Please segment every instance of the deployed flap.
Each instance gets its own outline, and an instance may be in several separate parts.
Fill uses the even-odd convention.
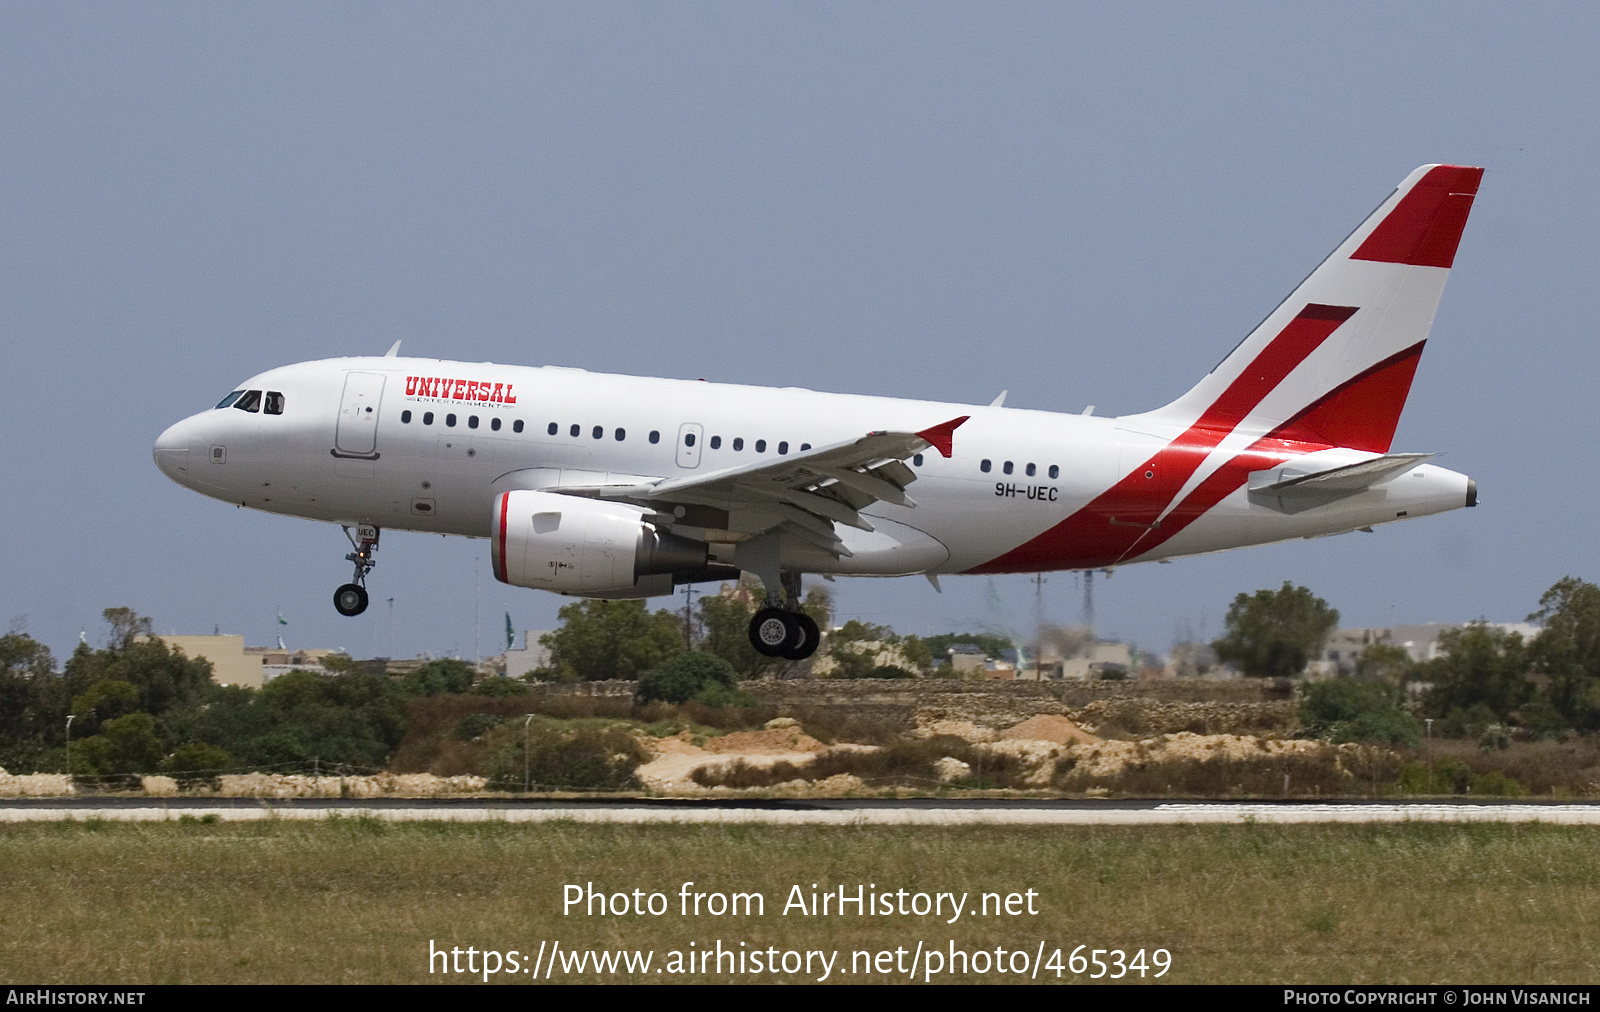
[[[1252,472],[1249,476],[1249,497],[1252,502],[1288,513],[1296,513],[1350,496],[1387,481],[1399,474],[1433,458],[1437,454],[1425,453],[1386,454],[1361,462],[1304,474],[1296,474],[1291,467]]]
[[[953,431],[967,419],[966,415],[918,432],[871,432],[859,438],[787,456],[704,474],[629,484],[565,486],[550,491],[602,499],[628,501],[670,512],[674,505],[711,507],[729,513],[731,532],[753,536],[779,527],[838,556],[850,554],[833,532],[836,522],[870,532],[875,528],[858,512],[879,500],[910,508],[917,505],[904,491],[917,475],[901,461],[933,448],[948,456],[952,453]]]

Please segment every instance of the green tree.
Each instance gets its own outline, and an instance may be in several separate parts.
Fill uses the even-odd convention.
[[[30,768],[42,768],[47,761],[45,753],[63,739],[67,695],[63,681],[56,673],[53,658],[48,648],[22,633],[10,633],[0,637],[0,766],[18,772]]]
[[[685,703],[709,687],[717,684],[730,690],[735,685],[736,673],[732,665],[717,655],[702,651],[689,651],[674,655],[655,669],[640,676],[637,694],[642,703],[657,700],[673,703]]]
[[[113,629],[106,649],[94,651],[80,645],[66,664],[64,676],[75,697],[99,681],[122,681],[136,686],[139,693],[138,709],[160,719],[170,710],[197,705],[212,686],[210,662],[202,658],[190,659],[179,649],[169,647],[162,641],[147,634],[152,620],[137,615],[127,608],[108,608],[103,613]]]
[[[1417,719],[1402,707],[1398,689],[1382,683],[1348,678],[1337,678],[1312,684],[1306,688],[1299,710],[1301,722],[1309,731],[1334,742],[1374,742],[1395,745],[1415,745],[1420,741],[1421,727]]]
[[[205,782],[213,782],[219,774],[233,769],[236,765],[234,757],[224,749],[207,743],[189,743],[178,748],[161,763],[162,771],[173,776],[186,788]]]
[[[493,789],[521,791],[525,783],[536,790],[560,789],[594,790],[637,787],[634,769],[647,758],[639,739],[620,726],[601,727],[538,717],[526,723],[520,720],[504,724],[489,733],[486,773]]]
[[[124,607],[106,608],[102,613],[104,619],[112,627],[108,642],[108,649],[114,652],[128,649],[138,638],[151,636],[153,628],[152,619],[138,615],[133,609]]]
[[[80,723],[79,734],[92,734],[101,722],[116,718],[139,710],[140,696],[138,687],[129,682],[116,679],[103,679],[94,683],[83,693],[73,698],[72,708]]]
[[[648,612],[644,600],[583,600],[562,607],[558,613],[563,626],[539,639],[551,651],[550,666],[560,679],[568,681],[632,679],[684,649],[679,618],[667,611]]]
[[[430,696],[444,694],[461,694],[471,690],[476,672],[471,664],[459,659],[447,658],[428,661],[401,678],[401,689],[407,696]]]
[[[899,643],[900,638],[890,627],[851,619],[827,635],[827,652],[837,666],[833,678],[858,679],[874,677],[874,672],[879,666],[878,655]]]
[[[1401,687],[1409,679],[1416,665],[1406,648],[1394,644],[1374,643],[1364,648],[1355,661],[1355,678]]]
[[[750,642],[747,627],[754,612],[740,597],[708,594],[701,598],[699,604],[699,619],[702,631],[702,649],[723,659],[744,677],[754,677],[784,662],[780,659],[767,657],[757,652]]]
[[[1511,712],[1532,697],[1532,686],[1527,680],[1527,650],[1520,634],[1495,629],[1480,621],[1441,633],[1436,647],[1439,656],[1418,666],[1418,674],[1433,685],[1426,699],[1430,713],[1447,716],[1458,710],[1469,711],[1480,706],[1500,722],[1507,721]]]
[[[1286,581],[1278,591],[1261,590],[1252,595],[1241,593],[1234,599],[1225,619],[1225,635],[1211,644],[1220,661],[1234,664],[1246,675],[1257,677],[1294,677],[1301,674],[1309,661],[1321,651],[1330,633],[1338,626],[1339,613],[1304,587],[1297,587]]]
[[[224,747],[243,766],[306,764],[319,759],[326,768],[340,762],[370,768],[382,767],[404,734],[406,697],[395,679],[363,671],[332,674],[293,670],[272,680],[259,690],[219,686],[203,709],[180,729],[186,740]]]
[[[1572,577],[1566,577],[1556,582],[1540,599],[1540,610],[1529,616],[1529,621],[1542,623],[1543,627],[1529,645],[1528,656],[1532,669],[1547,678],[1546,694],[1551,704],[1569,726],[1592,731],[1600,724],[1600,703],[1596,690],[1600,683],[1600,587]]]
[[[102,776],[151,773],[156,772],[165,752],[161,741],[155,733],[156,721],[149,713],[135,712],[102,723],[99,734],[72,743],[72,771],[74,775]]]

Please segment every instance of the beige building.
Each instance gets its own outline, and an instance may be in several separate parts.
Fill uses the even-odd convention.
[[[192,658],[203,658],[211,662],[213,682],[258,689],[277,676],[295,670],[323,671],[322,659],[339,651],[321,648],[294,650],[277,647],[245,647],[242,635],[157,635],[156,639]]]
[[[204,658],[212,664],[212,679],[219,684],[259,688],[263,685],[263,659],[260,653],[247,652],[241,635],[162,635],[155,637],[170,648],[178,649],[191,658]]]
[[[320,648],[293,650],[281,647],[245,647],[246,656],[256,656],[261,659],[262,671],[261,684],[265,684],[282,675],[296,670],[308,670],[319,674],[326,672],[322,662],[325,657],[341,653],[336,650]]]

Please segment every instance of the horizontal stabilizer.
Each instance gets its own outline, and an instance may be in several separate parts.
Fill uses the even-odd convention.
[[[1291,514],[1300,512],[1350,496],[1387,481],[1433,458],[1437,454],[1421,453],[1387,454],[1354,464],[1339,466],[1309,473],[1298,473],[1293,466],[1253,472],[1249,475],[1248,496],[1253,503]]]

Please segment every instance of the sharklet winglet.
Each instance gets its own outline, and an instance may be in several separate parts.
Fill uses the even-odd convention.
[[[961,416],[916,433],[916,435],[926,441],[946,458],[951,457],[953,452],[953,431],[970,418],[970,416]]]

